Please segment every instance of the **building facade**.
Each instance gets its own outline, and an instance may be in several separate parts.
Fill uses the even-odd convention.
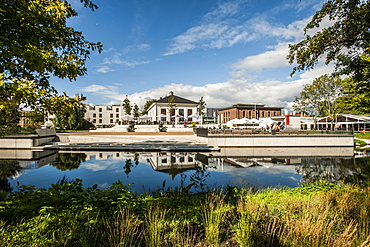
[[[122,118],[125,114],[125,110],[124,110],[122,105],[102,106],[104,105],[96,105],[94,106],[87,106],[87,110],[85,114],[85,119],[89,121],[95,125],[95,126],[112,125],[116,125],[121,123],[122,119]]]
[[[197,109],[198,103],[175,95],[171,91],[169,95],[154,102],[152,104],[148,109],[148,115],[152,122],[158,123],[158,122],[171,124],[169,123],[181,124],[185,122],[189,123],[198,121],[199,117],[197,114]],[[172,107],[173,111],[171,111],[171,104],[173,105]]]
[[[218,122],[221,123],[226,123],[231,120],[236,118],[239,119],[245,118],[250,119],[255,118],[253,119],[258,119],[264,117],[266,117],[281,116],[283,107],[266,107],[265,105],[257,104],[236,104],[229,107],[220,109],[218,111]]]

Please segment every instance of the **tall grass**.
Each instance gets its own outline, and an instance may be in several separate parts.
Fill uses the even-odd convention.
[[[157,206],[150,206],[145,217],[146,221],[146,231],[145,238],[146,246],[151,247],[157,247],[161,246],[164,241],[164,233],[165,225],[166,223],[165,218],[167,211],[162,209]]]
[[[235,189],[226,193],[214,192],[186,195],[177,195],[172,197],[144,198],[139,208],[132,206],[128,207],[118,206],[115,210],[100,212],[82,207],[65,208],[61,210],[45,207],[33,216],[18,218],[11,213],[9,206],[0,207],[0,246],[156,246],[239,246],[243,247],[252,246],[300,246],[304,247],[327,246],[353,246],[370,247],[370,187],[363,188],[350,185],[335,185],[324,183],[315,183],[293,189],[269,189],[258,191]],[[104,203],[110,198],[104,197]],[[15,202],[8,200],[9,205]],[[10,218],[4,217],[11,214]]]
[[[113,218],[109,217],[105,217],[102,219],[104,227],[102,231],[102,234],[107,241],[109,246],[120,247],[125,247],[138,246],[142,240],[143,236],[142,222],[136,214],[134,214],[132,210],[128,209],[120,209]]]

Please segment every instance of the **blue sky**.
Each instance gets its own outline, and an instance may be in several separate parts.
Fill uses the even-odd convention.
[[[102,54],[92,53],[87,63],[88,75],[79,78],[74,82],[52,78],[52,84],[60,93],[66,91],[68,95],[81,94],[87,97],[87,102],[94,104],[120,104],[127,94],[131,102],[141,106],[149,99],[158,99],[173,91],[176,95],[197,101],[203,96],[208,107],[225,107],[240,103],[258,103],[274,106],[288,107],[301,90],[303,84],[309,83],[316,77],[329,71],[331,67],[321,67],[289,77],[292,68],[285,59],[288,52],[288,44],[297,42],[304,38],[303,28],[310,18],[323,5],[323,0],[232,0],[228,1],[190,0],[93,0],[100,8],[94,12],[82,7],[78,0],[70,1],[80,15],[69,20],[68,25],[82,32],[87,40],[104,43],[104,50]]]

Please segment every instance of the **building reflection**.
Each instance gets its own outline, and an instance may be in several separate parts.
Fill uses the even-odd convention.
[[[205,184],[205,180],[211,171],[226,173],[231,176],[247,177],[253,172],[258,176],[264,172],[272,174],[298,174],[304,180],[314,181],[324,179],[334,182],[341,181],[348,183],[365,184],[370,180],[370,156],[363,156],[357,159],[353,154],[353,150],[341,149],[330,149],[327,153],[332,155],[311,156],[307,154],[318,154],[322,151],[312,149],[300,151],[294,148],[291,154],[288,149],[255,149],[246,149],[240,150],[234,149],[208,153],[166,152],[64,152],[57,153],[49,152],[39,152],[21,153],[21,158],[17,159],[15,151],[3,151],[0,161],[0,185],[3,190],[8,190],[7,178],[14,179],[19,178],[25,169],[36,169],[49,164],[62,171],[78,169],[81,164],[88,161],[94,161],[117,160],[122,162],[121,166],[127,176],[141,163],[150,165],[153,170],[167,174],[173,179],[178,175],[192,170],[191,174],[187,173],[191,183],[199,181],[199,186]],[[103,161],[101,166],[105,167]],[[302,155],[297,155],[298,151]]]

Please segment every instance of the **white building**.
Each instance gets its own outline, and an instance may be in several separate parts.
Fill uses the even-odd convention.
[[[173,123],[177,124],[185,122],[189,123],[198,121],[199,116],[197,114],[197,109],[198,103],[175,95],[171,91],[170,95],[169,95],[154,102],[148,109],[148,115],[151,119],[152,123],[153,122]],[[175,107],[175,111],[170,113],[170,108],[169,104],[170,98],[173,96]]]
[[[96,126],[109,125],[113,125],[120,124],[122,120],[121,118],[125,115],[125,110],[124,110],[122,105],[102,106],[104,105],[97,105],[93,106],[87,106],[87,110],[85,114],[85,119],[91,122]]]

